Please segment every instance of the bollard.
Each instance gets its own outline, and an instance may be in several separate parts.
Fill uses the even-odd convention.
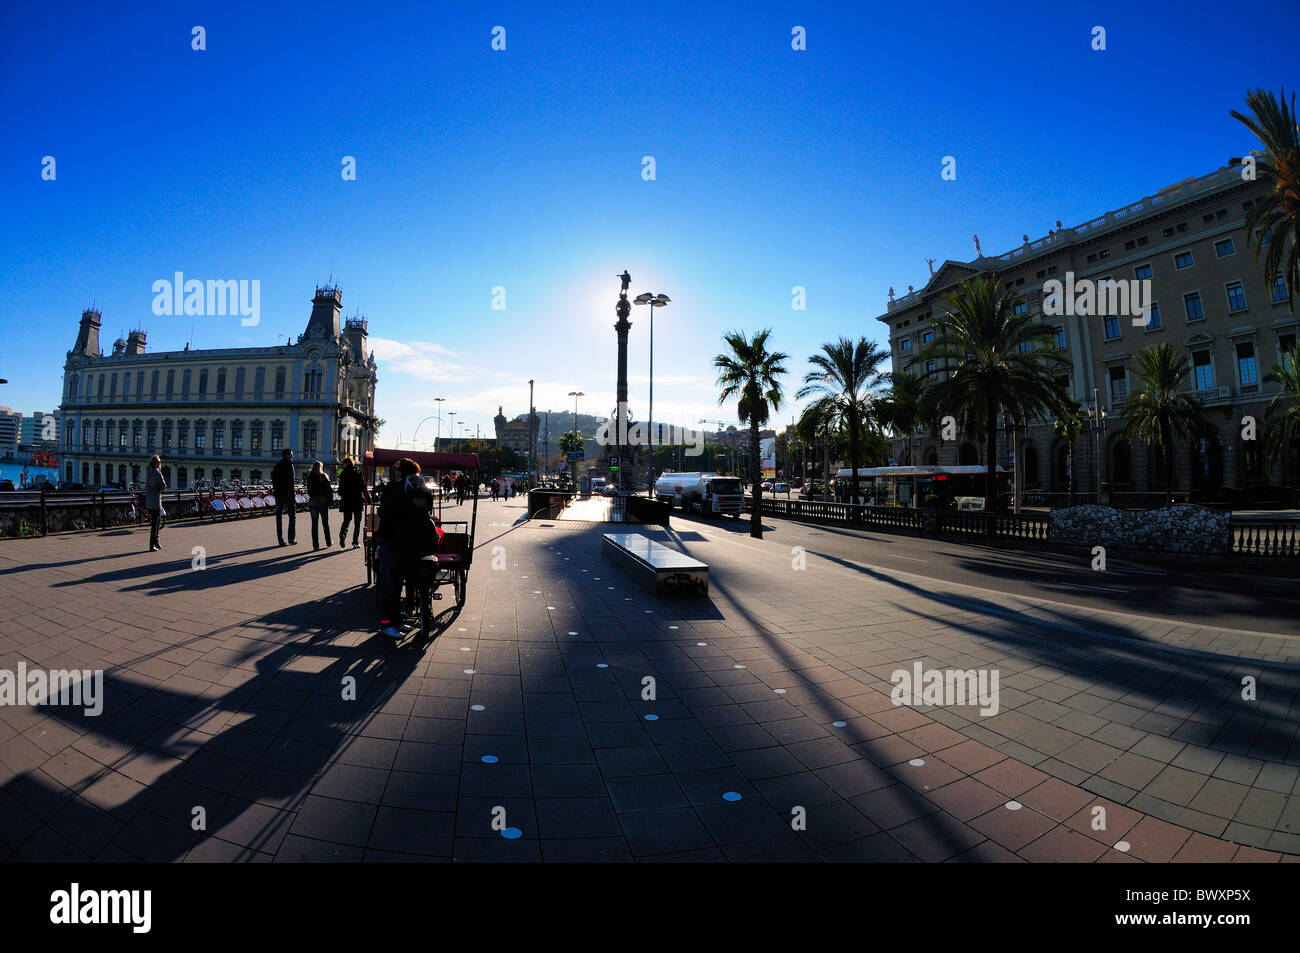
[[[46,487],[42,486],[40,492],[40,506],[41,534],[43,538],[48,535],[48,518],[46,500]]]
[[[100,513],[101,531],[107,531],[106,508],[105,495],[103,489],[100,492]]]

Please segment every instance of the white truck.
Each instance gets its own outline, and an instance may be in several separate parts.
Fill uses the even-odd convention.
[[[685,472],[681,473],[664,473],[655,482],[654,493],[657,500],[682,509],[688,513],[697,513],[701,515],[727,514],[737,519],[740,515],[743,505],[743,493],[739,478],[715,473]]]

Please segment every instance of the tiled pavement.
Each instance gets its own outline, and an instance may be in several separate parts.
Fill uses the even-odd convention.
[[[0,856],[21,860],[569,860],[1280,861],[1300,855],[1296,670],[1189,651],[1199,628],[1008,597],[872,569],[868,550],[860,564],[809,556],[803,570],[787,544],[752,541],[731,527],[676,520],[665,538],[713,566],[709,600],[653,600],[599,555],[600,526],[538,522],[511,529],[519,508],[485,502],[467,606],[430,645],[372,635],[372,597],[358,552],[275,548],[269,519],[169,527],[161,554],[144,553],[145,534],[120,531],[11,542],[0,546],[0,668],[104,668],[108,703],[98,719],[60,708],[0,707]],[[918,660],[927,668],[997,669],[1001,710],[989,718],[968,707],[895,707],[889,674]],[[1242,677],[1257,678],[1258,701],[1242,701]],[[193,546],[205,547],[206,569],[191,569]],[[1252,639],[1229,633],[1236,656]]]

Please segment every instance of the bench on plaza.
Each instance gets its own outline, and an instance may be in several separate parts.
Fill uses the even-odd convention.
[[[627,569],[642,586],[655,593],[693,592],[708,594],[708,565],[702,562],[659,543],[641,534],[633,533],[607,533],[602,535],[602,550],[604,554]]]

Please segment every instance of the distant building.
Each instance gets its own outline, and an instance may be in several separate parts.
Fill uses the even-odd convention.
[[[503,413],[502,407],[498,406],[498,413],[494,418],[494,422],[497,445],[527,455],[529,451],[530,438],[527,414],[523,414],[513,420],[507,420]],[[534,412],[532,434],[534,440],[540,439],[540,418]]]
[[[317,287],[306,329],[295,342],[278,346],[146,353],[145,331],[131,331],[126,341],[119,339],[107,357],[100,349],[101,312],[84,311],[75,347],[67,354],[60,411],[63,442],[62,479],[89,485],[138,483],[152,453],[160,453],[169,486],[180,489],[204,482],[266,482],[284,447],[293,450],[300,473],[318,459],[333,466],[374,446],[376,362],[367,345],[367,320],[358,317],[341,324],[341,291],[336,287]]]
[[[19,454],[18,447],[20,438],[22,421],[22,413],[13,411],[10,407],[0,407],[0,459],[11,460],[16,460]]]

